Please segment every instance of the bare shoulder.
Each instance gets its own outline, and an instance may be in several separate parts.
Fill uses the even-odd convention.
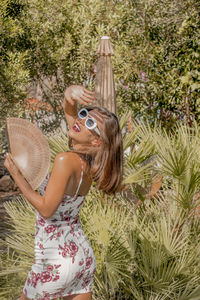
[[[80,159],[78,154],[73,152],[62,152],[58,154],[57,154],[55,158],[54,164],[58,166],[59,165],[63,165],[61,166],[69,168],[73,171],[77,171],[75,170],[79,169]]]

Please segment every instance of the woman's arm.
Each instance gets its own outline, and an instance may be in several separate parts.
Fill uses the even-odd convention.
[[[68,124],[69,129],[73,126],[77,117],[77,105],[75,101],[73,101],[72,96],[72,94],[73,86],[71,86],[67,88],[64,93],[63,107],[65,115],[66,120]]]
[[[65,115],[69,128],[71,128],[74,124],[77,117],[77,102],[80,104],[86,105],[86,107],[89,103],[93,103],[94,97],[94,93],[86,89],[82,86],[76,85],[71,85],[65,90],[64,95],[63,106]]]
[[[42,196],[33,190],[29,183],[24,179],[21,173],[17,167],[14,163],[10,154],[7,154],[6,159],[4,165],[8,170],[13,178],[15,182],[25,197],[41,215],[45,218],[49,218],[53,215],[60,203],[63,197],[64,192],[68,181],[70,177],[76,172],[77,168],[77,160],[75,165],[75,161],[74,154],[69,152],[67,153],[61,153],[56,156],[53,167],[52,171],[44,196]]]

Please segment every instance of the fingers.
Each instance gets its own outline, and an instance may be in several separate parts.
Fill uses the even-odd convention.
[[[83,90],[87,95],[88,93],[88,97],[89,95],[94,96],[94,92],[92,91],[87,90],[86,88],[83,88]],[[93,96],[92,98],[94,98]]]
[[[78,103],[84,105],[84,106],[88,106],[88,101],[86,101],[80,98],[78,101]]]
[[[91,103],[93,103],[95,99],[94,96],[94,92],[88,90],[82,86],[74,85],[75,86],[71,86],[67,89],[66,90],[64,96],[65,94],[65,98],[73,107],[75,104],[75,102],[79,102],[78,103],[83,105],[86,106]]]
[[[12,153],[7,153],[7,157],[8,157],[10,161],[14,163],[13,158],[11,154]]]
[[[10,153],[6,153],[6,159],[7,161],[11,161],[11,157]]]
[[[12,155],[9,153],[7,153],[6,156],[6,158],[4,162],[4,165],[13,177],[13,175],[21,174],[20,170],[19,169],[16,165],[14,161],[13,160]]]
[[[81,91],[78,92],[80,93],[73,93],[71,97],[74,100],[72,101],[76,101],[80,104],[87,105],[90,103],[93,103],[94,101],[94,97],[90,96],[89,96],[86,94],[85,93],[82,89]]]
[[[15,162],[14,162],[11,154],[9,153],[7,153],[6,156],[6,160],[4,161],[7,161],[10,167],[11,166],[15,166],[16,168]]]
[[[5,165],[9,166],[12,166],[14,163],[12,159],[12,157],[10,153],[6,153],[6,158],[5,163],[8,163]]]
[[[85,93],[83,95],[87,97],[87,99],[91,100],[93,102],[95,98],[93,97],[95,96],[91,96]]]
[[[94,93],[87,90],[88,89],[83,88],[82,93],[80,97],[82,100],[87,102],[88,103],[93,103],[94,101],[94,96],[92,96]]]
[[[93,99],[89,99],[87,96],[83,95],[79,98],[82,100],[86,102],[87,103],[93,103],[94,102]]]
[[[11,164],[11,159],[9,153],[6,153],[6,158],[4,162],[4,167],[8,169],[10,168]]]

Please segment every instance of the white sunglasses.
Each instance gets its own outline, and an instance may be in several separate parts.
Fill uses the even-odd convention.
[[[97,126],[97,123],[95,119],[91,117],[88,116],[88,112],[89,113],[87,109],[85,108],[81,109],[78,113],[78,117],[81,119],[85,119],[86,117],[85,124],[86,128],[90,130],[94,130],[100,137],[100,132]]]

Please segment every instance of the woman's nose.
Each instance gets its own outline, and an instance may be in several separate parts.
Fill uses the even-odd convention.
[[[78,124],[79,123],[82,125],[84,125],[85,120],[83,119],[78,118],[77,122],[78,120]]]

